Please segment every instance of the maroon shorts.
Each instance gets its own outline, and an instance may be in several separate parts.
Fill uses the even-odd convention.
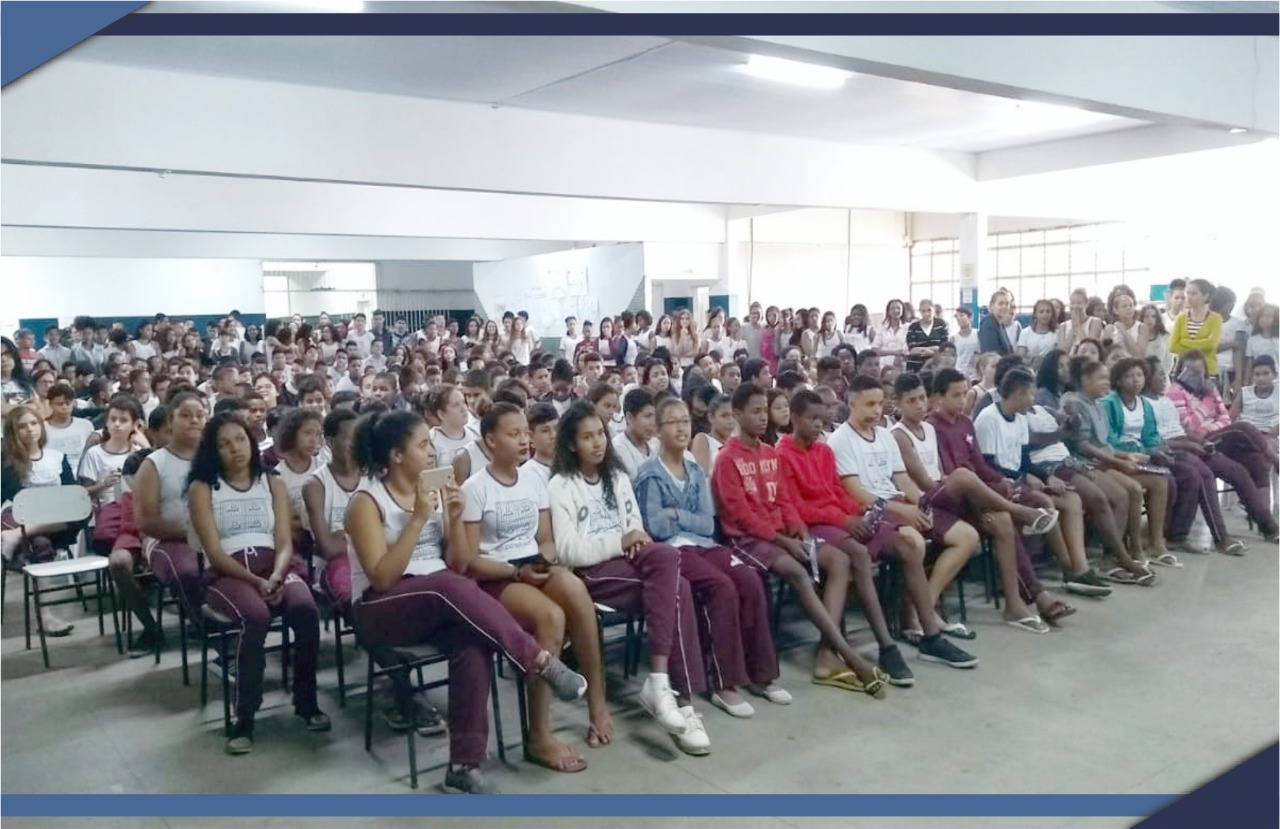
[[[809,535],[827,544],[840,548],[848,541],[854,540],[852,535],[842,527],[824,524],[818,524],[808,526]]]
[[[926,538],[940,544],[944,544],[944,538],[957,523],[965,520],[976,527],[982,519],[974,513],[964,501],[956,497],[941,484],[937,484],[921,499],[922,508],[932,512],[933,528]]]
[[[730,538],[734,550],[742,560],[762,572],[769,572],[779,559],[791,555],[787,551],[771,542],[751,537]]]

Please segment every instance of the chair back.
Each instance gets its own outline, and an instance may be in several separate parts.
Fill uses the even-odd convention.
[[[31,527],[58,524],[74,524],[87,521],[92,513],[92,504],[86,488],[78,485],[62,485],[60,486],[30,487],[22,490],[15,497],[12,506],[13,519],[18,525]]]

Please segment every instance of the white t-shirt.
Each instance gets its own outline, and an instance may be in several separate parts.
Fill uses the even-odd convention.
[[[289,497],[290,507],[304,529],[310,530],[309,518],[303,502],[302,491],[306,483],[325,466],[326,462],[317,456],[312,456],[307,469],[302,472],[294,472],[282,457],[275,470],[285,484]]]
[[[1265,355],[1269,356],[1274,360],[1280,361],[1278,342],[1280,342],[1277,338],[1261,334],[1254,334],[1249,337],[1246,347],[1246,355],[1252,359]]]
[[[431,438],[437,465],[450,465],[458,453],[466,449],[467,445],[479,439],[478,433],[472,430],[469,423],[463,430],[463,437],[455,439],[444,433],[441,429],[437,428],[431,431]]]
[[[1147,398],[1152,406],[1159,436],[1163,440],[1185,437],[1186,433],[1183,427],[1175,404],[1165,394],[1157,398]]]
[[[1056,418],[1044,407],[1036,405],[1026,415],[1029,433],[1042,434],[1055,432],[1059,428]],[[1070,453],[1065,443],[1059,442],[1030,451],[1029,460],[1035,464],[1054,464],[1063,462],[1069,458]]]
[[[950,338],[956,349],[956,370],[967,376],[972,373],[974,360],[979,352],[979,344],[978,331],[972,327],[968,335],[963,335],[957,332],[951,334]]]
[[[1141,445],[1143,427],[1145,423],[1145,410],[1140,397],[1132,409],[1121,401],[1121,406],[1123,413],[1123,437]]]
[[[1229,356],[1239,336],[1243,334],[1247,339],[1252,326],[1248,320],[1236,316],[1232,316],[1223,320],[1221,337],[1219,341],[1218,362],[1220,371],[1232,370],[1232,364]]]
[[[578,344],[582,342],[584,337],[564,335],[561,342],[560,355],[572,362],[574,361],[574,355]]]
[[[1029,428],[1025,415],[1017,414],[1010,420],[1000,411],[998,403],[983,408],[974,422],[974,431],[982,454],[995,457],[997,464],[1003,469],[1013,471],[1021,469],[1024,449],[1030,442]]]
[[[647,446],[647,453],[636,446],[625,433],[617,435],[612,441],[613,450],[629,478],[635,478],[639,465],[657,454],[660,449],[660,444],[657,438],[649,439]]]
[[[585,533],[588,537],[617,536],[623,534],[624,530],[618,515],[618,509],[609,507],[605,500],[604,490],[602,481],[594,484],[585,484],[589,496],[588,517]]]
[[[535,458],[531,458],[521,465],[522,470],[526,470],[541,482],[541,486],[545,488],[549,483],[553,474],[553,469]]]
[[[214,521],[225,553],[229,555],[247,548],[274,548],[275,515],[268,477],[264,474],[257,477],[247,490],[240,492],[223,479],[219,479],[216,486],[211,488],[211,503]]]
[[[373,333],[367,330],[363,333],[357,333],[354,330],[348,333],[345,342],[355,342],[357,345],[357,353],[361,359],[369,357],[371,353],[371,346],[373,339]]]
[[[1025,328],[1020,333],[1016,345],[1017,347],[1026,349],[1030,357],[1035,358],[1042,357],[1057,346],[1057,334],[1053,332],[1040,333],[1031,328]]]
[[[1280,399],[1274,387],[1268,397],[1258,397],[1253,385],[1242,388],[1240,421],[1251,424],[1263,431],[1274,431],[1280,423]]]
[[[125,462],[132,453],[132,448],[118,454],[108,452],[103,444],[98,444],[87,450],[82,457],[78,468],[77,477],[91,480],[95,483],[101,481],[112,471],[121,472]],[[122,476],[117,484],[102,491],[97,498],[99,505],[117,502],[124,492],[124,480]]]
[[[72,417],[69,423],[62,427],[55,426],[52,422],[46,422],[47,446],[65,455],[73,471],[78,469],[81,458],[84,452],[86,442],[94,430],[91,422],[83,418]]]
[[[461,488],[465,502],[462,519],[466,523],[480,522],[479,550],[481,554],[500,561],[513,561],[538,556],[537,532],[540,512],[549,509],[547,488],[539,481],[537,473],[524,467],[518,467],[516,483],[508,486],[497,481],[487,467],[474,471]]]
[[[446,566],[444,559],[444,525],[439,512],[433,514],[422,527],[404,572],[405,576],[427,575],[444,570]],[[372,497],[383,518],[385,542],[389,545],[394,544],[399,538],[412,516],[411,512],[403,509],[395,501],[382,481],[365,478],[360,484],[358,492],[366,492]],[[352,595],[358,600],[371,585],[349,537],[348,542],[348,555],[351,566]]]
[[[914,449],[931,481],[936,483],[942,480],[942,474],[935,427],[927,421],[920,423],[924,434],[923,439],[917,437],[915,433],[903,422],[899,420],[889,431],[898,431],[908,436]]]
[[[831,436],[828,443],[835,456],[837,473],[842,477],[857,477],[863,487],[879,498],[888,499],[898,498],[902,494],[893,482],[893,475],[907,471],[898,444],[887,428],[876,426],[874,440],[866,439],[845,422]]]

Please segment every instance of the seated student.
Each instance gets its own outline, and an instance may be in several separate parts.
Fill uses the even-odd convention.
[[[978,403],[992,391],[996,389],[994,378],[996,366],[1000,359],[1000,355],[993,352],[978,354],[974,361],[973,371],[977,378],[966,395],[964,415],[971,417],[975,415]]]
[[[533,454],[522,465],[522,469],[526,469],[539,478],[544,485],[548,485],[553,474],[559,415],[554,406],[544,403],[537,403],[529,410],[528,419],[530,430],[530,440]]]
[[[79,468],[79,464],[86,447],[86,442],[95,430],[90,420],[73,416],[75,393],[71,386],[64,382],[57,382],[48,390],[49,415],[45,422],[47,437],[47,446],[65,456],[73,471]]]
[[[780,438],[791,431],[791,416],[789,402],[791,391],[780,388],[771,389],[766,393],[768,421],[762,440],[770,446],[776,446]],[[779,382],[785,380],[784,373],[779,375]],[[792,388],[799,388],[799,385],[793,385]]]
[[[877,507],[882,513],[879,530],[868,546],[873,556],[894,555],[902,562],[906,588],[921,636],[916,642],[922,659],[964,668],[976,666],[978,660],[943,638],[949,627],[936,611],[923,565],[925,550],[924,533],[933,533],[934,519],[912,499],[919,495],[908,474],[898,444],[888,429],[881,426],[884,389],[876,378],[860,375],[850,384],[850,419],[840,426],[827,442],[836,457],[837,470],[846,493],[865,508]],[[942,516],[939,528],[945,528],[951,516]],[[958,628],[952,628],[952,635],[964,635]]]
[[[202,597],[197,553],[188,544],[190,522],[186,501],[187,479],[206,421],[206,409],[199,395],[193,392],[181,391],[172,396],[167,404],[169,436],[167,444],[149,455],[140,467],[133,486],[135,523],[143,542],[143,555],[160,584],[174,593],[182,603],[188,620],[195,626]]]
[[[1019,570],[1032,568],[1015,526],[1021,524],[1025,534],[1043,534],[1052,530],[1059,518],[1057,510],[1032,507],[1011,501],[987,485],[978,475],[963,465],[944,474],[935,424],[926,419],[937,396],[930,393],[925,381],[934,382],[933,375],[901,374],[894,385],[903,419],[889,429],[898,444],[910,481],[919,489],[919,499],[934,515],[929,537],[944,548],[935,563],[929,580],[930,594],[935,604],[971,555],[966,528],[990,535],[1003,587],[1008,597],[1004,619],[1013,626],[1039,633],[1049,630],[1042,620],[1030,610],[1019,590]],[[962,638],[973,638],[964,624],[948,624],[943,631]],[[961,402],[968,383],[961,376],[956,389]],[[960,376],[954,369],[941,369],[952,373],[951,377]]]
[[[739,429],[725,444],[716,461],[712,479],[723,535],[731,541],[738,557],[762,573],[775,572],[795,591],[803,611],[819,630],[822,645],[814,661],[813,683],[863,693],[882,699],[884,684],[890,677],[853,650],[844,637],[841,623],[846,603],[850,567],[848,553],[812,537],[800,516],[775,449],[762,441],[768,422],[766,394],[753,384],[742,384],[731,401]],[[813,567],[826,573],[826,581],[821,598],[815,589]]]
[[[468,546],[462,519],[465,498],[455,485],[440,492],[424,488],[421,476],[436,465],[428,427],[418,414],[403,411],[365,415],[358,424],[353,446],[364,479],[349,505],[344,521],[352,564],[353,613],[363,641],[372,648],[436,642],[450,654],[449,707],[450,761],[444,784],[445,792],[484,794],[497,792],[479,769],[489,740],[487,702],[494,650],[501,652],[523,671],[544,678],[558,698],[573,702],[586,692],[587,681],[537,644],[497,601],[483,591],[476,582],[450,570],[446,565]],[[398,705],[407,718],[412,709],[411,690],[405,675],[393,676]]]
[[[1249,376],[1253,385],[1244,386],[1232,402],[1231,413],[1233,421],[1252,425],[1264,436],[1269,448],[1269,454],[1273,456],[1277,454],[1277,436],[1280,431],[1280,397],[1275,396],[1276,362],[1268,353],[1252,359]]]
[[[482,438],[477,438],[456,454],[452,463],[456,482],[461,486],[477,471],[486,467],[492,460],[489,450]],[[523,388],[517,381],[509,384],[505,383],[494,392],[491,402],[481,401],[480,408],[483,417],[497,403],[504,402],[515,406],[522,411],[526,408],[528,400]]]
[[[705,475],[710,480],[713,474],[716,459],[724,444],[733,434],[736,424],[730,397],[722,394],[713,394],[708,404],[707,417],[709,430],[694,436],[692,443],[692,454]]]
[[[355,463],[352,442],[358,415],[350,409],[336,409],[323,420],[324,435],[332,450],[333,460],[320,468],[303,484],[302,499],[308,518],[308,527],[323,561],[319,584],[334,601],[343,613],[349,610],[351,602],[350,560],[347,556],[347,539],[343,526],[346,507],[360,482],[360,473]]]
[[[914,684],[914,677],[889,633],[874,580],[874,566],[868,550],[859,539],[868,540],[864,508],[850,497],[839,484],[833,452],[821,439],[827,415],[826,407],[814,392],[800,391],[792,400],[794,431],[780,441],[777,451],[798,515],[812,536],[843,551],[848,557],[855,589],[879,648],[878,663],[892,685],[908,687]],[[837,583],[845,568],[837,567],[836,572],[828,573],[822,601],[843,631],[846,585],[842,587]],[[823,656],[833,662],[834,654],[824,646]]]
[[[640,512],[628,477],[623,473],[610,444],[603,421],[586,401],[573,404],[560,419],[554,476],[548,488],[555,547],[550,563],[573,568],[586,584],[594,600],[624,611],[644,611],[650,670],[639,695],[640,704],[669,732],[681,750],[699,756],[710,752],[710,742],[700,718],[692,705],[691,696],[705,691],[704,665],[697,635],[690,584],[679,574],[680,553],[671,546],[655,543],[643,529]]]
[[[303,501],[303,486],[326,464],[316,453],[323,440],[323,415],[311,410],[298,408],[287,411],[281,420],[276,433],[275,449],[278,455],[278,462],[274,470],[283,481],[289,498],[296,541],[300,539],[301,530],[310,530]],[[309,561],[312,550],[308,549],[298,549],[305,561]]]
[[[1149,459],[1145,454],[1116,451],[1111,447],[1109,422],[1099,402],[1110,390],[1108,372],[1100,362],[1087,357],[1075,357],[1071,364],[1073,391],[1062,396],[1066,442],[1073,454],[1100,467],[1127,489],[1130,503],[1126,534],[1126,547],[1137,561],[1163,559],[1168,553],[1164,533],[1172,480],[1168,474],[1160,474],[1145,466]],[[1148,514],[1148,548],[1144,552],[1141,526],[1144,499]]]
[[[656,541],[680,548],[680,570],[692,588],[705,649],[710,648],[711,703],[735,717],[753,717],[755,709],[742,697],[741,688],[750,686],[755,693],[779,704],[790,704],[791,696],[777,684],[779,672],[768,619],[768,604],[762,580],[730,550],[714,542],[715,514],[709,483],[700,468],[686,457],[691,420],[684,402],[669,396],[659,403],[656,416],[661,437],[661,453],[641,464],[634,483],[646,529]]]
[[[441,464],[450,464],[456,455],[478,436],[478,429],[470,428],[471,413],[463,389],[450,385],[443,385],[424,403],[439,424],[432,431],[433,448]],[[473,399],[478,406],[482,397],[487,397],[487,388],[483,394],[476,394]]]
[[[627,393],[623,402],[626,430],[612,440],[613,450],[627,477],[634,479],[639,466],[644,462],[657,454],[659,450],[659,442],[656,436],[654,396],[648,388],[636,388]]]
[[[586,396],[591,388],[604,379],[605,373],[605,367],[600,354],[594,351],[579,352],[579,357],[581,368],[579,376],[575,378],[575,385],[572,392],[578,399]]]
[[[524,412],[512,403],[496,402],[481,420],[481,435],[492,461],[476,470],[461,488],[465,503],[462,515],[468,543],[450,564],[455,571],[475,579],[551,654],[562,651],[567,636],[572,643],[578,664],[587,677],[590,724],[586,741],[595,748],[611,742],[613,726],[607,706],[595,607],[582,581],[566,568],[540,564],[539,549],[553,554],[547,488],[537,474],[519,465],[528,457],[528,423]],[[586,769],[586,761],[580,754],[555,738],[550,721],[550,693],[545,683],[535,682],[529,687],[529,736],[525,759],[555,771],[571,773]]]
[[[319,616],[306,580],[303,563],[294,556],[289,498],[285,485],[263,468],[257,446],[240,415],[228,412],[215,415],[206,426],[188,475],[188,498],[191,524],[215,578],[204,591],[212,609],[239,622],[234,708],[236,720],[226,746],[227,754],[247,754],[253,747],[255,715],[261,704],[267,630],[272,616],[281,612],[294,635],[292,647],[294,710],[310,731],[328,731],[332,723],[318,707],[316,695],[316,664],[319,641]]]
[[[1280,536],[1280,530],[1267,495],[1258,489],[1248,469],[1222,453],[1213,451],[1205,442],[1192,439],[1182,427],[1176,407],[1165,393],[1169,381],[1158,356],[1147,360],[1147,386],[1143,393],[1152,405],[1160,438],[1173,452],[1185,455],[1208,468],[1214,477],[1222,480],[1234,489],[1245,511],[1267,541],[1273,544]],[[1174,511],[1169,515],[1168,540],[1170,544],[1191,551],[1187,540],[1195,510]],[[1217,497],[1210,503],[1201,503],[1206,510],[1206,520],[1216,546],[1220,548],[1227,536]],[[1261,373],[1275,374],[1262,360],[1255,362],[1255,382],[1271,380]]]
[[[721,386],[721,392],[727,396],[731,396],[732,394],[742,382],[742,370],[739,364],[735,362],[726,362],[721,367],[719,373],[719,378]]]
[[[541,400],[552,404],[556,409],[558,414],[562,414],[579,396],[575,393],[573,367],[567,360],[559,359],[554,364],[550,373],[551,389]]]

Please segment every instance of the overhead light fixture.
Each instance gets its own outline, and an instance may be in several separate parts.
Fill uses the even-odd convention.
[[[317,12],[346,13],[364,12],[365,5],[364,0],[275,0],[278,4],[297,7],[301,10]]]
[[[817,89],[834,90],[842,88],[848,78],[852,77],[853,73],[845,70],[768,56],[751,55],[743,68],[746,73],[758,78]]]
[[[1244,128],[1237,127],[1233,127],[1228,129],[1228,134],[1242,134],[1248,131]]]

